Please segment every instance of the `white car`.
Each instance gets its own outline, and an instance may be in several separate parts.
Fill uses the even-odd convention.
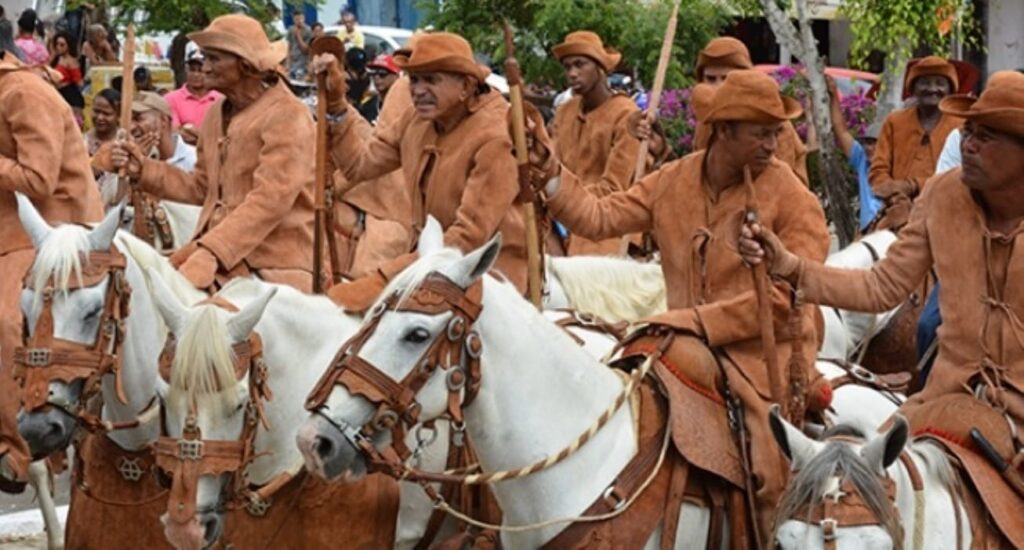
[[[364,34],[364,48],[370,61],[382,53],[391,54],[405,46],[413,34],[411,30],[399,28],[359,25],[358,29]],[[506,96],[509,92],[507,80],[503,76],[492,73],[486,78],[486,83]],[[343,26],[325,26],[325,35],[337,35]]]

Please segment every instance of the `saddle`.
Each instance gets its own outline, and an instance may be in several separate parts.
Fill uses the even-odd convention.
[[[1012,488],[1006,476],[995,468],[971,433],[973,428],[982,434],[993,452],[1007,464],[1009,469],[1016,469],[1019,476],[1021,456],[1017,454],[1017,436],[1007,418],[998,410],[966,392],[941,396],[926,402],[904,407],[903,411],[914,428],[914,435],[935,441],[957,460],[974,487],[985,508],[1002,534],[1017,548],[1024,547],[1024,516],[1019,513],[1024,507],[1024,494]]]

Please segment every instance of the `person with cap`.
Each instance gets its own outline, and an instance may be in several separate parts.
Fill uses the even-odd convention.
[[[802,113],[798,101],[780,95],[777,83],[769,76],[753,70],[734,70],[714,94],[705,119],[714,131],[708,147],[664,166],[627,189],[598,197],[586,191],[580,178],[567,169],[543,186],[550,214],[574,232],[590,239],[604,239],[634,232],[650,232],[660,247],[669,311],[643,321],[649,325],[677,333],[673,347],[698,364],[707,364],[713,348],[722,365],[712,372],[724,372],[731,394],[741,400],[751,440],[751,459],[758,509],[756,515],[762,536],[770,533],[774,506],[785,485],[784,473],[788,470],[767,426],[770,397],[752,270],[736,254],[735,245],[745,213],[753,200],[761,222],[779,233],[788,246],[814,261],[824,261],[830,242],[823,211],[815,195],[774,155],[782,125]],[[817,396],[822,385],[813,363],[818,344],[814,308],[804,306],[797,315],[791,312],[789,284],[770,285],[772,307],[776,314],[777,357],[781,366],[792,360],[805,364],[808,391]],[[800,320],[801,332],[779,328],[790,315]],[[816,410],[825,405],[820,397],[811,401]],[[795,356],[798,339],[803,351]],[[711,384],[710,391],[722,391]]]
[[[604,45],[600,36],[590,31],[576,31],[567,35],[564,42],[553,47],[553,53],[562,65],[573,96],[556,110],[554,123],[557,133],[554,137],[556,159],[583,181],[586,189],[598,198],[629,188],[633,181],[640,141],[628,131],[629,116],[639,111],[636,105],[626,94],[614,92],[608,85],[607,76],[621,61],[621,53]],[[622,237],[593,242],[579,235],[569,235],[568,255],[622,255],[625,251]]]
[[[15,192],[24,194],[48,222],[87,223],[98,222],[103,214],[99,193],[90,168],[85,144],[70,107],[51,84],[46,82],[9,53],[0,51],[0,491],[19,491],[25,481],[29,457],[27,446],[18,434],[16,416],[19,405],[17,386],[11,375],[15,348],[22,345],[23,319],[20,303],[23,277],[31,266],[34,256],[33,244],[19,220]]]
[[[884,120],[875,153],[871,161],[870,181],[875,194],[886,202],[886,211],[876,227],[898,229],[907,222],[912,199],[917,196],[925,182],[935,173],[938,158],[950,132],[962,125],[962,120],[939,110],[940,101],[957,90],[959,81],[955,67],[944,59],[930,55],[910,67],[905,82],[904,97],[914,97],[916,105],[889,114]]]
[[[345,80],[335,56],[326,54],[314,58],[314,71],[327,73],[333,161],[348,182],[361,182],[401,168],[405,176],[406,191],[412,199],[410,226],[419,231],[431,215],[445,228],[445,245],[468,252],[486,243],[498,230],[504,235],[497,267],[522,292],[526,287],[526,258],[525,231],[520,209],[512,206],[519,194],[517,171],[507,119],[510,107],[499,92],[484,84],[489,70],[475,61],[470,44],[460,35],[440,32],[418,35],[411,49],[395,54],[395,64],[408,73],[414,108],[403,113],[401,119],[378,129],[369,139],[357,134],[345,93]],[[416,258],[412,254],[401,257],[361,280],[333,287],[329,294],[350,311],[362,311],[372,303],[389,279]]]
[[[205,29],[188,35],[203,51],[205,84],[225,95],[209,112],[200,132],[195,173],[189,174],[158,160],[147,159],[139,146],[120,141],[111,156],[116,169],[127,165],[128,173],[144,191],[162,199],[203,206],[194,239],[171,257],[171,262],[197,289],[215,288],[236,277],[255,274],[266,281],[288,285],[305,292],[312,290],[314,158],[315,127],[307,109],[289,90],[277,71],[279,60],[261,24],[248,16],[233,14],[218,17]]]
[[[183,139],[190,145],[195,145],[198,140],[198,134],[207,113],[214,103],[223,97],[221,93],[207,86],[203,72],[204,57],[199,47],[191,41],[186,48],[186,81],[182,87],[168,93],[164,97],[171,109],[173,126],[179,130]]]
[[[732,37],[718,37],[711,40],[705,48],[699,53],[695,69],[697,80],[715,87],[721,86],[728,74],[736,70],[752,69],[753,65],[749,51],[744,43]],[[805,184],[809,182],[806,162],[807,150],[796,131],[791,121],[786,121],[783,126],[775,156],[788,165]],[[707,148],[711,132],[705,125],[700,125],[695,133],[694,150]]]
[[[375,121],[379,115],[380,105],[380,97],[373,93],[371,78],[367,71],[368,58],[364,49],[353,47],[346,50],[345,57],[345,65],[347,81],[347,93],[348,101],[355,106],[363,118],[371,122]]]
[[[383,104],[387,97],[389,91],[400,77],[400,70],[394,62],[393,57],[388,54],[379,54],[372,62],[367,65],[374,86],[380,99],[380,103]],[[375,122],[375,119],[370,121]]]
[[[1007,462],[1019,451],[1019,444],[1000,440],[998,428],[1007,432],[1024,421],[1024,296],[1019,289],[1024,267],[1024,147],[1024,75],[1010,70],[994,73],[981,96],[955,95],[944,98],[938,106],[945,115],[965,120],[962,130],[963,166],[937,175],[926,182],[906,224],[882,261],[865,270],[836,269],[805,258],[767,228],[753,225],[744,228],[738,249],[748,263],[767,262],[770,273],[799,286],[808,302],[865,312],[885,312],[905,301],[933,269],[948,290],[939,296],[943,317],[935,366],[922,391],[910,397],[899,411],[908,419],[913,434],[927,433],[945,444],[971,472],[966,479],[978,482],[976,466],[988,467],[985,483],[974,488],[991,492],[984,501],[1000,503],[989,508],[995,524],[1009,540],[1003,547],[1020,547],[1024,541],[1024,525],[1019,514],[1024,498],[1001,482],[999,474],[975,454],[980,448],[971,444],[964,422],[975,423]],[[986,423],[985,416],[994,416],[994,422]]]
[[[132,135],[144,153],[154,153],[146,155],[165,162],[169,165],[189,173],[194,171],[196,160],[196,151],[194,147],[186,143],[179,133],[175,131],[173,123],[173,114],[165,98],[154,92],[142,91],[137,94],[132,105],[133,118]]]

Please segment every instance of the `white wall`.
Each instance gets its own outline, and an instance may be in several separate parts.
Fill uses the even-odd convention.
[[[1024,68],[1024,0],[989,0],[988,26],[987,30],[988,66],[989,74],[996,71],[1002,70]]]

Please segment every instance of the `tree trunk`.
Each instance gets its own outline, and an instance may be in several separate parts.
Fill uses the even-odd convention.
[[[885,56],[884,71],[881,77],[881,89],[876,100],[876,109],[875,122],[881,123],[888,114],[902,105],[902,95],[904,75],[907,63],[910,59],[912,54],[911,49],[905,42]]]
[[[852,242],[856,229],[855,217],[851,207],[851,191],[853,187],[847,176],[848,171],[836,147],[836,140],[832,125],[828,90],[824,75],[824,64],[817,54],[817,42],[814,38],[806,0],[794,0],[799,25],[794,26],[784,11],[772,0],[760,0],[769,24],[780,43],[803,62],[811,90],[810,104],[811,118],[820,142],[818,170],[824,192],[827,214],[834,225],[841,248]]]

